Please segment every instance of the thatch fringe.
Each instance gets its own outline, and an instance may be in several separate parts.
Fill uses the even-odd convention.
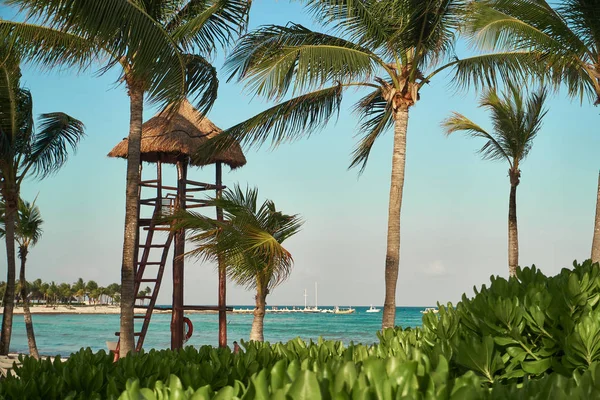
[[[162,111],[143,124],[142,128],[141,151],[141,159],[146,162],[155,163],[159,160],[164,163],[176,163],[179,159],[192,156],[207,140],[223,131],[201,114],[186,100],[181,105],[179,109],[171,119],[167,118],[167,111]],[[246,164],[246,160],[239,144],[235,143],[232,147],[218,154],[207,162],[199,163],[190,161],[190,165],[201,166],[221,162],[229,165],[232,169],[240,167]],[[128,150],[128,141],[126,137],[108,153],[109,157],[127,158]]]

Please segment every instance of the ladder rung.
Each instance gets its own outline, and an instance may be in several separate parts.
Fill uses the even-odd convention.
[[[206,207],[209,205],[207,204],[196,204],[192,205],[186,205],[185,209],[190,209],[202,207]]]
[[[140,265],[144,264],[145,265],[159,265],[163,264],[159,261],[151,261],[153,262],[148,261],[144,263],[143,263],[140,261],[138,261],[137,264]]]
[[[152,296],[136,296],[135,299],[152,299]]]
[[[165,244],[153,244],[149,245],[143,244],[141,244],[137,246],[143,248],[164,248],[168,246]]]
[[[160,220],[154,220],[150,218],[142,218],[138,220],[138,226],[150,226],[154,221],[154,226],[167,226],[171,225],[168,222]]]
[[[141,336],[142,333],[140,332],[134,332],[134,336]],[[115,336],[120,336],[120,332],[115,332]]]
[[[149,319],[149,316],[145,315],[134,315],[134,318],[139,319]]]
[[[140,279],[137,281],[142,282],[156,282],[159,280],[155,278],[142,278],[144,279]]]
[[[152,230],[157,231],[169,231],[172,229],[164,227],[153,227]],[[142,229],[146,230],[150,230],[150,228],[149,227],[145,227]],[[191,207],[186,207],[189,208]]]

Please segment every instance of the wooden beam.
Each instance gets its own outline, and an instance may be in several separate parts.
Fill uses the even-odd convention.
[[[226,303],[226,267],[222,259],[218,258],[218,276],[219,288],[218,295],[219,317],[219,347],[223,348],[227,346],[227,326]],[[215,187],[216,191],[216,197],[219,198],[222,196],[222,162],[216,162],[216,183]],[[216,217],[218,221],[223,221],[223,211],[220,207],[216,207]]]
[[[182,348],[184,337],[183,303],[184,293],[184,266],[185,240],[185,231],[181,229],[175,233],[174,238],[175,239],[173,265],[173,290],[171,332],[171,347],[173,350]],[[177,163],[178,180],[177,187],[176,210],[184,210],[186,207],[186,188],[187,166],[187,161],[179,160]]]

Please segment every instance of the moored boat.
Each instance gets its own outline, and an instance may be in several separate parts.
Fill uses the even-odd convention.
[[[337,306],[335,306],[333,312],[335,314],[351,314],[355,312],[355,308],[354,310],[351,306],[347,309],[341,309]]]

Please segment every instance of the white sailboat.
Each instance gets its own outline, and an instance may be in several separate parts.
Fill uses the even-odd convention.
[[[371,305],[369,309],[365,311],[368,313],[377,313],[381,311],[381,309],[377,308],[372,305]]]

